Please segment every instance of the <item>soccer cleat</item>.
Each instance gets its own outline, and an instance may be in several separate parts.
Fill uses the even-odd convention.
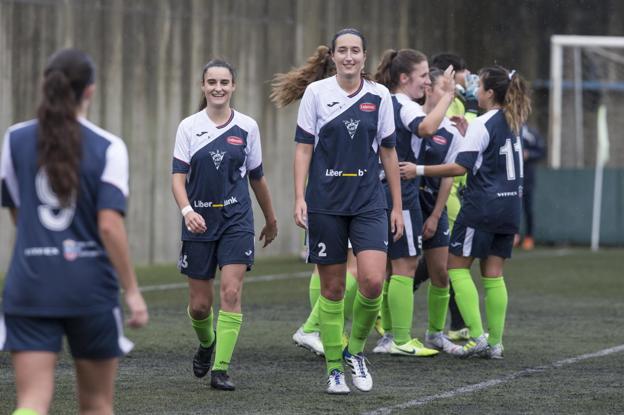
[[[344,372],[334,368],[328,376],[326,393],[331,394],[346,394],[350,393],[350,389],[346,383]]]
[[[230,381],[229,377],[225,371],[219,370],[213,370],[211,374],[211,387],[215,389],[226,391],[234,391],[236,386]]]
[[[359,390],[363,392],[367,392],[371,390],[373,385],[373,381],[369,371],[367,370],[366,359],[362,353],[360,353],[353,355],[348,352],[348,348],[345,348],[343,352],[343,357],[346,363],[351,369],[353,385]]]
[[[495,345],[488,345],[488,346],[484,352],[482,352],[481,357],[488,359],[501,359],[505,358],[503,356],[504,348],[502,344],[499,344]]]
[[[305,333],[301,326],[294,334],[292,338],[295,344],[300,347],[304,348],[320,356],[324,356],[324,350],[323,345],[321,341],[319,332],[315,332]]]
[[[382,325],[382,321],[381,316],[379,313],[375,321],[374,328],[376,331],[380,336],[384,336],[385,335],[385,331]]]
[[[393,341],[391,342],[390,347],[389,353],[393,355],[405,356],[424,357],[431,357],[436,355],[440,352],[437,350],[428,348],[423,345],[418,339],[415,338],[402,345],[398,345]]]
[[[381,354],[385,354],[390,353],[390,347],[393,340],[393,335],[390,333],[385,333],[378,341],[374,349],[373,348],[373,353]]]
[[[203,378],[210,370],[213,351],[216,344],[216,337],[211,346],[205,348],[200,345],[194,357],[192,366],[194,375],[199,378]]]
[[[446,337],[442,332],[431,332],[427,331],[425,337],[425,341],[424,343],[427,348],[443,351],[451,355],[456,356],[463,356],[463,350],[462,346],[453,343],[449,340]]]
[[[469,329],[465,327],[459,330],[449,330],[447,336],[449,340],[454,341],[463,341],[470,340]]]
[[[478,356],[485,352],[488,346],[487,339],[487,335],[483,334],[477,338],[472,338],[462,347],[463,353],[461,357],[465,358],[473,356]]]

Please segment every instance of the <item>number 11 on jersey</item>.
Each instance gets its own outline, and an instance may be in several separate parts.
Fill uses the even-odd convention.
[[[523,162],[522,147],[520,137],[515,137],[515,143],[512,145],[510,138],[507,138],[504,145],[500,147],[499,154],[505,156],[506,162],[507,179],[510,181],[516,180],[516,172],[514,155],[514,151],[518,152],[519,168],[519,177],[523,179]]]

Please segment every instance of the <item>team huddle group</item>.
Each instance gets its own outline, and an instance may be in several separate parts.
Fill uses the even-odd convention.
[[[374,325],[382,336],[372,351],[405,356],[433,356],[441,351],[460,357],[502,358],[507,295],[502,269],[519,228],[523,170],[520,130],[531,109],[526,84],[516,72],[494,65],[471,75],[460,56],[440,53],[431,59],[412,49],[386,50],[373,76],[366,72],[367,44],[363,34],[349,27],[336,33],[329,46],[320,46],[303,66],[274,77],[271,99],[279,108],[300,99],[295,136],[294,179],[296,224],[305,229],[308,261],[316,265],[309,286],[311,314],[293,336],[294,342],[326,358],[327,394],[349,394],[344,365],[348,366],[354,388],[370,392],[374,383],[363,350]],[[46,414],[52,397],[56,359],[66,335],[76,366],[80,412],[111,413],[118,358],[133,346],[123,335],[118,295],[121,284],[131,327],[145,326],[149,317],[132,269],[123,221],[128,193],[128,159],[124,141],[86,121],[86,113],[94,92],[94,66],[89,56],[73,48],[54,53],[44,71],[43,97],[34,120],[11,126],[4,138],[0,168],[2,205],[9,208],[17,228],[15,248],[5,282],[0,329],[0,348],[11,352],[16,379],[18,415]],[[210,375],[210,385],[217,390],[235,390],[228,369],[242,323],[241,296],[244,274],[253,264],[255,252],[253,214],[248,187],[252,188],[266,221],[259,237],[265,247],[277,237],[277,223],[263,167],[258,123],[229,106],[236,87],[235,70],[227,61],[212,59],[201,73],[202,98],[198,112],[182,120],[176,133],[172,167],[172,190],[183,217],[178,267],[189,283],[188,317],[200,343],[191,363],[195,377]],[[414,290],[428,278],[428,326],[423,343],[411,336]],[[469,271],[475,257],[480,260],[488,334],[483,329],[477,290]],[[213,316],[214,282],[217,266],[220,270],[219,313]],[[451,332],[443,333],[449,308],[451,312]],[[345,319],[351,322],[349,335],[345,334]]]

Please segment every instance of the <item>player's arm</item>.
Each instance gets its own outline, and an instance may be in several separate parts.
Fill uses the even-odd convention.
[[[391,223],[390,222],[391,231],[394,236],[394,241],[396,241],[402,237],[404,231],[404,227],[402,213],[402,208],[401,189],[398,165],[398,158],[395,147],[387,147],[381,146],[379,151],[380,159],[384,169],[386,178],[391,195],[393,206],[390,219]]]
[[[431,213],[423,225],[423,239],[429,239],[434,235],[437,229],[439,220],[444,210],[453,184],[453,177],[444,177],[441,181],[435,205]]]
[[[184,217],[185,223],[189,231],[195,233],[201,233],[206,232],[207,228],[203,217],[192,209],[188,197],[186,190],[186,173],[173,173],[172,178],[172,192],[180,210]]]
[[[98,228],[99,234],[110,260],[117,273],[122,288],[125,301],[129,308],[131,314],[127,322],[132,327],[141,327],[148,323],[148,316],[147,307],[139,289],[136,276],[130,260],[127,236],[122,215],[118,211],[111,209],[103,209],[98,212]]]
[[[445,70],[444,76],[440,77],[440,82],[443,82],[442,87],[445,93],[431,112],[429,112],[418,126],[416,134],[422,138],[433,136],[440,127],[445,115],[455,96],[454,90],[453,71],[452,65]]]
[[[268,245],[276,238],[278,231],[277,226],[277,222],[266,178],[263,176],[255,179],[250,176],[250,180],[249,182],[265,218],[265,225],[260,234],[259,240],[264,240],[263,248]]]
[[[294,181],[295,203],[294,219],[296,224],[304,229],[307,228],[307,205],[305,201],[305,185],[313,152],[314,145],[298,142],[295,149],[294,166]]]

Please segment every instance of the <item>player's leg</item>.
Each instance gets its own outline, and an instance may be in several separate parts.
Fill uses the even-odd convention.
[[[17,408],[15,413],[21,413],[24,415],[43,415],[47,414],[52,400],[54,388],[54,371],[57,360],[57,353],[40,351],[21,351],[11,353],[13,367],[15,374],[15,385],[17,393]]]
[[[111,358],[107,359],[75,359],[77,383],[78,398],[81,415],[113,415],[113,405],[114,383],[116,376],[118,364],[118,358]]]
[[[320,337],[319,314],[319,305],[318,300],[320,296],[320,278],[318,268],[315,264],[309,285],[309,295],[311,310],[306,320],[302,326],[297,329],[292,338],[295,344],[309,350],[318,355],[324,355],[324,351]]]

